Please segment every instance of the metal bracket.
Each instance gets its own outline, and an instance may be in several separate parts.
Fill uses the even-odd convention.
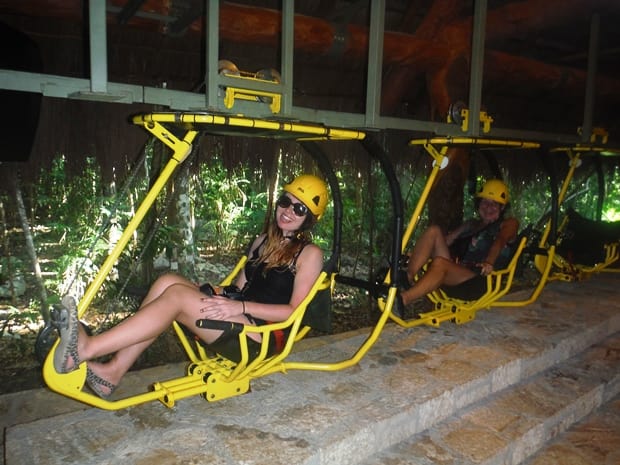
[[[227,86],[225,90],[224,100],[224,104],[227,109],[231,109],[234,105],[236,99],[250,101],[257,101],[266,103],[270,101],[269,107],[274,114],[280,113],[282,93],[273,92],[257,90],[240,87]],[[277,82],[239,75],[240,76],[231,75],[227,75],[229,77],[241,80],[262,82],[272,84]]]
[[[589,141],[594,144],[597,143],[603,144],[607,144],[609,134],[607,130],[601,127],[593,127],[590,136]],[[580,136],[583,132],[583,127],[579,127],[577,131]]]
[[[467,132],[469,128],[469,120],[470,112],[463,102],[458,101],[453,104],[449,107],[447,119],[448,123],[460,124],[462,132]],[[494,120],[486,111],[480,111],[479,121],[482,127],[484,133],[488,133]]]
[[[482,127],[483,133],[487,133],[490,132],[492,121],[493,123],[493,118],[484,111],[480,111],[479,115],[479,120]],[[462,119],[461,128],[463,132],[467,132],[469,128],[469,109],[461,109],[461,115]]]

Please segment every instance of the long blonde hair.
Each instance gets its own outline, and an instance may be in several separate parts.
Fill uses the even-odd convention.
[[[263,245],[263,250],[259,254],[256,262],[265,262],[266,265],[264,269],[266,271],[273,268],[292,265],[295,258],[306,245],[312,242],[312,237],[309,230],[316,221],[313,215],[309,212],[306,219],[298,231],[291,237],[285,237],[282,231],[278,226],[274,216],[274,220],[269,223],[266,233],[266,238]]]

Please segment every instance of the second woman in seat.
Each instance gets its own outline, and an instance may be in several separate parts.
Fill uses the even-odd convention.
[[[509,202],[509,193],[506,184],[499,180],[494,179],[486,182],[476,196],[476,207],[479,217],[466,221],[453,231],[446,234],[438,226],[434,225],[425,230],[418,240],[409,256],[407,275],[410,287],[400,292],[400,305],[406,305],[441,287],[449,296],[465,300],[474,300],[482,296],[487,290],[486,276],[494,270],[504,268],[508,265],[515,248],[519,223],[514,217],[503,218]],[[426,269],[418,278],[418,274],[428,262]]]

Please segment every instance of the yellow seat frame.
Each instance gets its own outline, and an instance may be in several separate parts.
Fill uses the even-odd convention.
[[[429,295],[437,307],[419,318],[406,321],[392,313],[397,297],[397,286],[390,286],[385,297],[379,299],[379,307],[382,313],[367,337],[353,353],[338,361],[304,362],[289,359],[295,343],[307,335],[311,328],[303,324],[304,313],[318,291],[326,290],[333,291],[336,280],[333,272],[323,271],[317,279],[310,292],[286,321],[260,326],[245,326],[238,336],[242,357],[238,363],[207,352],[202,345],[191,340],[180,325],[174,323],[174,328],[191,362],[185,375],[171,380],[155,382],[150,391],[116,400],[106,400],[83,390],[86,378],[86,364],[82,363],[75,372],[58,374],[53,368],[53,355],[59,342],[54,344],[44,363],[43,374],[47,385],[58,393],[102,409],[117,410],[156,400],[171,408],[179,399],[201,394],[207,401],[215,401],[246,393],[253,379],[278,372],[285,373],[290,370],[336,371],[348,368],[358,363],[376,342],[389,318],[404,327],[424,325],[436,326],[447,320],[462,323],[472,320],[478,310],[496,305],[520,305],[524,302],[505,302],[500,299],[510,290],[519,257],[527,243],[523,237],[508,267],[504,270],[496,271],[487,277],[487,292],[480,299],[470,302],[450,298],[440,291]],[[298,140],[325,139],[339,140],[364,139],[365,135],[362,131],[324,127],[320,125],[189,112],[185,113],[156,113],[136,116],[132,122],[142,126],[172,150],[173,154],[105,262],[78,304],[78,316],[84,314],[136,229],[177,166],[186,159],[191,150],[193,141],[201,129],[225,127],[222,133],[238,132],[257,135],[289,133]],[[401,246],[403,252],[417,225],[429,194],[439,172],[449,161],[446,150],[452,145],[483,145],[496,147],[537,148],[538,143],[476,138],[458,137],[454,138],[436,138],[410,141],[411,145],[421,144],[433,159],[433,167],[403,236]],[[270,331],[289,328],[290,332],[282,352],[271,356],[267,356]],[[259,333],[262,339],[259,355],[254,360],[249,359],[247,337],[251,333]],[[221,284],[229,285],[244,266],[247,257],[242,257],[229,275]],[[179,139],[167,127],[171,125],[185,128],[186,134]],[[545,269],[549,269],[552,261],[549,257]]]
[[[536,268],[542,273],[547,272],[549,281],[557,280],[570,282],[586,279],[599,272],[616,272],[620,270],[611,267],[620,257],[619,242],[605,244],[605,257],[602,262],[591,265],[578,264],[572,263],[560,254],[556,252],[550,256],[537,255],[535,261]],[[582,164],[581,153],[609,151],[611,149],[586,145],[579,145],[572,147],[560,147],[552,149],[551,152],[565,152],[569,160],[569,168],[562,184],[558,197],[558,208],[562,205],[576,169]],[[541,248],[555,249],[557,244],[550,244],[549,239],[552,225],[550,219],[546,224],[540,243]],[[558,229],[558,235],[561,236],[561,232],[566,226],[568,220],[566,216]]]
[[[391,287],[382,301],[383,311],[366,338],[355,351],[340,360],[313,362],[289,360],[295,343],[304,337],[311,328],[302,324],[304,313],[317,292],[328,289],[332,292],[336,276],[323,271],[317,279],[310,292],[286,321],[257,327],[246,325],[238,336],[242,355],[238,364],[219,356],[208,354],[202,345],[192,342],[178,324],[173,325],[190,360],[186,375],[171,380],[155,382],[150,391],[116,400],[107,400],[82,390],[86,380],[86,363],[81,363],[77,370],[66,374],[56,373],[53,364],[53,355],[58,345],[58,340],[53,346],[44,362],[43,375],[49,388],[61,394],[89,405],[108,410],[118,410],[156,400],[171,408],[178,400],[199,394],[211,402],[248,392],[252,379],[278,372],[285,373],[291,370],[336,371],[349,368],[357,364],[376,342],[389,318],[394,318],[391,311],[396,300],[397,287]],[[78,305],[78,316],[83,315],[139,224],[176,167],[185,160],[191,150],[192,142],[200,130],[207,126],[211,129],[219,125],[227,127],[223,133],[231,133],[231,127],[242,135],[257,135],[291,133],[298,140],[312,140],[321,139],[340,140],[363,139],[366,135],[360,131],[325,127],[318,125],[199,113],[154,113],[135,117],[133,122],[144,127],[173,151],[172,157],[140,206]],[[281,353],[267,357],[269,332],[290,327],[290,334]],[[263,341],[258,357],[250,361],[248,356],[247,337],[251,332],[260,333]],[[235,268],[221,284],[228,285],[244,265],[246,258],[242,257]],[[178,138],[168,129],[168,125],[185,128],[187,132],[183,138]],[[437,154],[437,167],[441,166],[445,154]],[[425,196],[433,184],[429,181]]]
[[[451,321],[457,324],[465,323],[474,319],[478,310],[488,309],[508,293],[511,289],[518,262],[527,243],[527,237],[522,237],[508,265],[503,269],[494,271],[486,276],[487,291],[477,299],[469,301],[451,297],[444,291],[440,289],[430,293],[428,297],[435,305],[434,311],[419,315],[425,324],[437,326],[444,321]]]
[[[406,320],[392,313],[391,318],[398,324],[406,328],[422,325],[437,326],[446,321],[451,321],[459,324],[473,320],[478,310],[490,308],[510,291],[519,259],[527,243],[528,238],[523,237],[520,241],[516,250],[508,266],[502,270],[496,270],[487,277],[487,292],[477,300],[466,301],[449,297],[445,292],[438,290],[426,295],[434,303],[435,307],[432,311],[423,313],[411,319]],[[479,146],[490,148],[537,149],[541,145],[535,142],[496,139],[488,138],[454,137],[437,137],[428,139],[417,139],[410,141],[410,145],[421,145],[433,159],[433,166],[404,234],[403,233],[402,248],[403,253],[417,225],[431,189],[441,169],[445,168],[450,161],[447,155],[449,147],[458,146]],[[386,310],[392,310],[388,303],[379,298],[379,308]],[[544,285],[542,278],[532,295],[538,296]],[[507,305],[527,305],[526,300],[510,303]],[[388,275],[385,282],[389,282]]]
[[[63,374],[57,373],[52,362],[59,340],[54,343],[44,363],[43,376],[49,388],[65,396],[102,409],[117,410],[156,400],[171,408],[179,399],[202,394],[206,400],[217,400],[248,392],[251,379],[277,372],[285,372],[289,369],[317,369],[332,370],[345,368],[356,363],[378,337],[379,329],[372,340],[363,346],[364,350],[349,360],[330,365],[285,361],[295,343],[305,336],[311,328],[302,325],[303,315],[308,305],[319,291],[333,288],[335,278],[323,270],[308,295],[285,321],[257,327],[246,325],[239,335],[242,360],[237,364],[221,357],[208,354],[200,345],[194,346],[178,324],[173,325],[191,362],[186,375],[172,380],[155,382],[151,391],[116,400],[107,400],[82,390],[86,381],[87,372],[86,363],[82,363],[74,372]],[[262,136],[275,137],[285,134],[298,140],[360,140],[366,136],[362,131],[325,127],[321,125],[303,123],[189,112],[185,113],[154,113],[133,117],[133,123],[143,127],[173,151],[172,156],[147,194],[115,246],[101,267],[99,272],[78,303],[78,318],[83,316],[139,225],[176,168],[185,160],[191,151],[193,142],[199,132],[207,128],[216,133],[220,127],[227,133],[233,130],[245,135],[257,133]],[[269,332],[290,327],[290,334],[281,353],[267,357]],[[248,355],[247,335],[252,332],[261,334],[263,342],[258,357],[250,361]],[[242,257],[235,268],[222,284],[229,284],[245,263],[246,258]],[[185,136],[177,138],[167,126],[186,128]]]

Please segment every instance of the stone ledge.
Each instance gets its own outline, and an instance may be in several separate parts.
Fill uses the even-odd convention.
[[[66,405],[67,400],[51,393],[45,395],[47,405],[31,403],[32,416],[15,418],[6,432],[6,465],[41,463],[84,464],[148,463],[154,465],[175,463],[343,465],[357,463],[416,434],[432,428],[456,412],[492,398],[504,390],[561,363],[620,330],[620,304],[617,300],[617,277],[596,278],[585,283],[550,283],[536,303],[526,307],[480,312],[475,320],[462,326],[445,323],[439,328],[424,327],[404,329],[392,324],[386,326],[378,341],[356,366],[339,372],[292,371],[286,374],[275,374],[252,381],[252,393],[210,404],[198,397],[181,400],[172,410],[154,402],[114,413],[83,407],[48,418],[34,419],[37,410],[53,411],[52,405]],[[291,357],[301,360],[337,361],[352,355],[365,339],[368,332],[358,331],[300,347]],[[144,388],[155,380],[166,379],[161,371],[139,372],[122,385],[122,389]],[[493,434],[486,434],[490,444],[502,442]],[[170,372],[183,367],[170,366],[161,368]]]

